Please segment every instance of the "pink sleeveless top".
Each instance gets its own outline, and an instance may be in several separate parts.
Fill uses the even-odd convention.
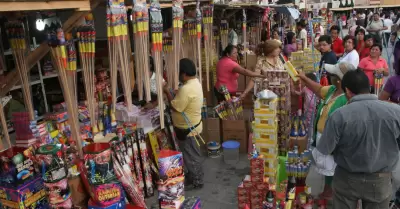
[[[217,80],[215,86],[215,87],[218,91],[221,85],[225,85],[227,87],[228,91],[232,93],[236,93],[238,86],[238,82],[237,80],[240,74],[233,72],[233,69],[238,66],[238,63],[237,63],[230,58],[228,57],[222,57],[217,64],[216,69]]]

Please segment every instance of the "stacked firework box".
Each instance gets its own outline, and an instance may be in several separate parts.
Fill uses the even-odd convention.
[[[250,161],[250,175],[246,175],[243,181],[238,187],[238,201],[239,209],[243,209],[247,207],[254,209],[262,209],[266,194],[268,192],[269,188],[267,180],[264,176],[264,172],[266,161],[260,156],[257,158],[252,158]]]
[[[27,112],[14,112],[12,115],[13,128],[14,128],[16,135],[16,146],[21,147],[29,147],[37,141],[36,136],[34,136],[38,133],[37,126],[37,121],[30,121],[29,118],[29,113]],[[36,115],[34,116],[37,117]]]
[[[280,155],[286,155],[286,150],[289,138],[290,128],[290,116],[289,114],[291,109],[290,92],[290,79],[289,75],[287,71],[267,71],[268,85],[263,84],[263,89],[268,89],[275,93],[278,97],[276,107],[277,105],[276,111],[278,124],[277,129],[277,139],[279,147],[279,151]]]
[[[254,121],[252,125],[253,127],[253,142],[257,150],[263,158],[264,162],[263,176],[273,178],[271,179],[276,179],[276,169],[278,165],[278,160],[277,158],[279,153],[278,145],[279,147],[278,140],[278,99],[266,100],[261,100],[259,99],[255,101],[254,108]]]
[[[305,72],[314,72],[314,69],[317,70],[319,69],[319,62],[321,58],[321,57],[320,53],[318,53],[314,52],[314,56],[311,49],[307,48],[302,51],[292,52],[291,57],[291,62],[295,68],[296,69],[301,69]],[[314,67],[315,65],[315,69]]]

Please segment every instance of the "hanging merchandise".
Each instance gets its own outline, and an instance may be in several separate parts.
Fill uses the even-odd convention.
[[[130,82],[130,74],[132,70],[129,67],[129,63],[131,55],[128,32],[127,23],[127,14],[125,6],[123,1],[117,0],[108,0],[107,9],[107,24],[108,46],[110,69],[111,74],[112,94],[112,107],[111,111],[115,112],[116,101],[117,83],[117,72],[119,68],[120,72],[120,79],[122,83],[125,99],[125,104],[128,110],[128,111],[132,111],[132,90]],[[144,77],[149,77],[148,72]]]
[[[24,24],[18,20],[14,22],[10,22],[6,23],[6,30],[7,36],[9,40],[11,49],[15,62],[16,68],[18,72],[21,83],[23,95],[25,106],[29,115],[29,120],[32,121],[35,119],[34,109],[33,108],[29,77],[27,65],[26,60],[27,62],[26,54],[27,56],[27,50],[30,50],[30,47],[27,46]]]
[[[264,10],[263,18],[262,16],[262,22],[264,22],[264,27],[266,28],[262,30],[266,30],[265,36],[267,37],[261,37],[261,40],[269,40],[270,38],[271,21],[270,23],[271,17],[272,15],[270,11],[272,10],[268,7]]]
[[[220,30],[221,44],[223,49],[225,49],[228,45],[229,41],[228,43],[228,35],[229,31],[228,28],[229,30],[228,21],[226,20],[221,20],[220,26]]]
[[[68,117],[68,123],[70,127],[71,134],[70,141],[75,142],[78,151],[81,158],[83,157],[82,150],[82,143],[79,131],[79,122],[77,117],[78,115],[76,92],[76,66],[68,62],[67,52],[65,44],[66,44],[63,30],[59,27],[49,29],[48,38],[48,42],[50,46],[50,49],[53,62],[58,72],[59,78],[60,83],[62,88],[65,101],[67,107]],[[69,50],[73,50],[70,47]],[[72,54],[72,52],[68,54]]]
[[[175,72],[174,77],[171,81],[173,84],[173,89],[178,89],[179,79],[179,66],[180,54],[182,46],[181,42],[182,38],[182,34],[183,18],[184,12],[183,7],[182,0],[172,0],[172,4],[173,32],[172,42],[173,46],[173,58],[172,63],[174,71]]]
[[[95,43],[96,31],[92,25],[86,25],[78,28],[77,33],[78,43],[80,55],[80,60],[83,70],[83,74],[86,96],[86,100],[87,108],[89,112],[90,122],[92,130],[93,136],[99,132],[96,120],[96,113],[95,90]]]
[[[146,136],[142,128],[139,128],[137,131],[138,143],[140,151],[140,156],[142,160],[143,170],[143,174],[145,186],[145,192],[147,197],[153,196],[154,192],[152,178],[151,172],[150,161],[148,154],[146,139]]]
[[[8,131],[8,128],[5,116],[3,107],[10,101],[12,97],[11,96],[7,96],[5,97],[0,98],[0,120],[2,128],[2,132],[3,136],[1,136],[0,134],[0,149],[2,150],[4,149],[3,138],[1,137],[5,137],[4,138],[6,142],[6,147],[11,147],[11,143],[10,138]]]
[[[174,52],[173,48],[172,39],[171,37],[163,37],[163,48],[165,64],[165,67],[167,75],[167,81],[168,87],[172,89],[177,81],[176,78],[176,71],[177,71],[174,66]]]
[[[159,111],[160,116],[164,115],[164,109],[163,84],[163,59],[161,54],[162,50],[162,42],[163,22],[161,14],[161,8],[159,2],[156,0],[152,0],[150,8],[151,21],[152,49],[154,61],[155,74],[156,78],[157,86],[157,95]],[[161,129],[164,129],[165,124],[164,121],[164,117],[160,117],[160,123]],[[174,69],[179,69],[178,67]]]
[[[133,3],[134,5],[132,14],[133,34],[134,32],[135,42],[135,58],[136,70],[138,75],[137,80],[139,96],[139,100],[143,100],[144,96],[147,102],[151,101],[150,84],[150,77],[148,72],[150,68],[149,65],[150,64],[149,57],[149,21],[148,10],[146,2],[142,0],[138,1],[134,0]],[[145,91],[143,93],[143,86]]]
[[[246,11],[244,8],[242,11],[243,15],[242,24],[242,28],[243,44],[244,49],[245,53],[247,50],[247,46],[248,48],[247,43],[247,20]]]
[[[205,61],[206,73],[206,79],[207,91],[210,91],[210,66],[212,65],[213,53],[213,49],[212,45],[213,41],[213,6],[212,1],[210,4],[202,7],[202,16],[203,24],[204,32],[203,30],[204,42]]]
[[[196,5],[196,26],[197,42],[196,46],[197,50],[197,63],[198,67],[199,79],[201,83],[203,82],[202,73],[203,75],[202,68],[202,57],[201,52],[202,44],[201,46],[202,32],[202,24],[201,26],[202,18],[202,14],[200,8],[200,2],[201,1],[197,0]]]

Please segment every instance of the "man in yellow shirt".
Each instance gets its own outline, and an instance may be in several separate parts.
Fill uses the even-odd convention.
[[[196,138],[202,131],[201,114],[203,102],[203,96],[202,85],[196,77],[196,68],[193,62],[189,59],[185,58],[180,60],[179,71],[179,77],[180,81],[183,85],[176,94],[174,99],[168,87],[164,87],[164,91],[171,104],[170,106],[172,110],[172,119],[181,153],[182,151],[186,174],[185,175],[186,185],[195,189],[203,187],[203,177],[204,175],[202,167],[203,157],[202,157],[199,143]]]

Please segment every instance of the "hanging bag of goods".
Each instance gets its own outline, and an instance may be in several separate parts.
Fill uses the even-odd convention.
[[[113,182],[116,178],[113,167],[111,151],[111,146],[107,143],[94,143],[90,144],[83,148],[85,165],[87,170],[88,180],[91,185],[95,185],[108,183]]]
[[[48,144],[42,146],[37,150],[36,159],[39,165],[41,172],[43,181],[47,183],[53,183],[61,180],[67,178],[68,172],[67,166],[62,148],[62,145],[58,144],[56,145],[52,145]]]

